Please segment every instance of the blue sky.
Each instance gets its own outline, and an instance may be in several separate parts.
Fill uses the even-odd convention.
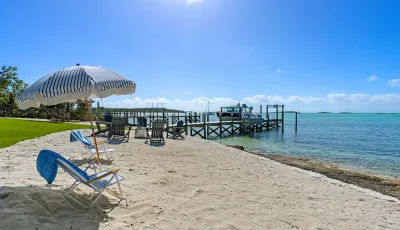
[[[387,112],[400,112],[400,1],[322,0],[305,0],[299,1],[277,0],[141,0],[110,1],[106,0],[66,1],[25,1],[3,0],[0,9],[0,24],[2,31],[0,38],[0,65],[18,66],[20,77],[29,84],[46,74],[79,63],[83,65],[100,65],[111,69],[138,83],[136,93],[131,96],[114,96],[102,100],[101,105],[112,107],[145,107],[150,103],[164,103],[164,107],[204,111],[209,100],[211,109],[239,102],[244,102],[251,105],[283,103],[287,109],[314,112],[320,111]]]

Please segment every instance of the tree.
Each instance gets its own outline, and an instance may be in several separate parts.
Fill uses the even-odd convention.
[[[10,66],[6,67],[7,66],[2,66],[0,70],[0,104],[5,104],[9,106],[11,106],[15,105],[15,99],[22,91],[26,89],[28,85],[18,78],[17,73],[17,67]]]
[[[28,85],[18,78],[17,71],[17,67],[9,66],[2,66],[0,69],[0,116],[7,116],[30,117],[37,117],[51,119],[53,118],[62,119],[86,120],[87,118],[85,104],[77,104],[76,109],[75,106],[76,103],[62,103],[55,105],[48,106],[42,105],[38,108],[31,108],[27,110],[22,110],[18,109],[15,102],[16,97],[26,89]]]

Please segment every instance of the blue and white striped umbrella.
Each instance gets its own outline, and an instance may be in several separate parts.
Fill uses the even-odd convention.
[[[85,66],[72,66],[47,75],[43,77],[30,86],[18,96],[17,104],[20,109],[26,109],[30,107],[38,107],[41,105],[53,105],[65,102],[74,102],[78,100],[83,100],[93,98],[104,98],[113,95],[134,94],[137,85],[132,81],[117,73],[103,67]]]

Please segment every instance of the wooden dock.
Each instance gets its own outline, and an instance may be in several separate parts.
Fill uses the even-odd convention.
[[[161,119],[165,120],[167,124],[167,129],[171,127],[175,127],[179,120],[184,122],[183,127],[186,135],[197,136],[206,139],[213,137],[219,138],[238,135],[249,134],[257,132],[281,129],[284,133],[284,105],[265,105],[266,115],[263,122],[254,124],[241,120],[235,120],[233,118],[226,120],[210,121],[210,116],[205,113],[199,113],[188,111],[184,111],[161,108],[136,108],[132,109],[98,108],[96,109],[103,115],[108,114],[119,117],[127,117],[131,119],[131,123],[137,124],[140,118],[147,118],[147,125],[151,125],[154,120]],[[260,105],[260,114],[262,114],[263,107]],[[297,125],[297,112],[296,114],[296,127]]]
[[[187,136],[190,132],[190,136],[198,136],[204,139],[207,139],[211,136],[222,138],[223,137],[233,136],[237,135],[248,134],[265,130],[278,129],[282,123],[282,119],[275,119],[271,120],[264,120],[262,123],[256,124],[249,123],[242,120],[221,121],[207,122],[203,121],[203,122],[190,123],[184,124],[183,129],[184,127]],[[176,124],[172,125],[168,125],[167,128],[172,127],[176,127]]]

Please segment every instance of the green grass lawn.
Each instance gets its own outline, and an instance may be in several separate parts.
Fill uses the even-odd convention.
[[[56,132],[67,130],[87,128],[90,126],[85,125],[65,123],[57,123],[38,121],[21,120],[17,119],[0,118],[0,148],[4,148],[12,145],[20,141],[42,136]]]

